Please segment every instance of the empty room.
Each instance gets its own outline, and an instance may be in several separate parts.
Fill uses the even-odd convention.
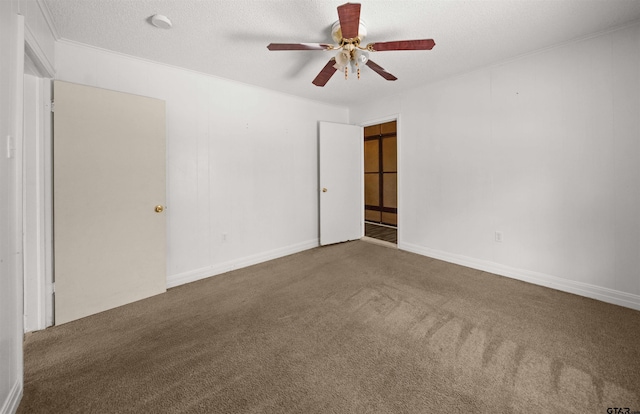
[[[0,414],[32,413],[640,413],[640,0],[363,0],[354,2],[315,0],[0,0],[0,397]]]

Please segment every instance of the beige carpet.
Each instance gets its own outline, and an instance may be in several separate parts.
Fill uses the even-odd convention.
[[[27,336],[25,347],[25,391],[19,413],[478,413],[606,413],[608,407],[629,407],[631,411],[640,410],[640,312],[536,286],[365,242],[353,242],[311,250],[169,290],[166,294]]]

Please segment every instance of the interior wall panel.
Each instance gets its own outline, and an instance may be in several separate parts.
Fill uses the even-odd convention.
[[[168,272],[169,286],[224,271],[244,263],[250,263],[297,249],[313,247],[318,239],[317,120],[345,123],[349,120],[347,107],[331,106],[193,72],[98,50],[77,44],[61,41],[56,44],[57,64],[57,77],[62,80],[157,98],[167,102],[168,199],[167,204]]]
[[[363,124],[398,113],[402,116],[400,136],[402,143],[399,159],[402,166],[401,233],[398,247],[428,255],[640,309],[640,214],[640,78],[640,26],[636,25],[561,45],[547,50],[431,84],[388,100],[380,100],[350,108],[350,122]],[[502,233],[502,242],[496,242],[495,232]]]
[[[15,150],[7,157],[7,141],[10,136],[15,149],[19,145],[22,99],[22,83],[24,56],[24,35],[29,36],[42,47],[42,56],[50,62],[55,62],[53,44],[55,40],[45,23],[40,10],[25,0],[2,0],[0,4],[0,87],[0,141],[4,150],[0,160],[0,242],[0,316],[0,388],[0,407],[7,412],[16,412],[18,407],[23,390],[23,285],[24,281],[20,263],[22,250],[20,239],[22,216],[20,191],[18,191],[22,177],[22,170],[18,158],[21,154]]]

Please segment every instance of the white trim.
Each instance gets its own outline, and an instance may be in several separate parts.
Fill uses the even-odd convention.
[[[22,280],[17,280],[18,290],[14,293],[17,297],[17,309],[18,315],[23,314],[24,304],[24,296],[23,283],[24,277],[23,254],[23,163],[23,103],[24,51],[25,39],[24,35],[25,21],[24,16],[17,14],[16,18],[15,69],[15,83],[13,92],[15,97],[14,124],[14,140],[15,150],[14,154],[15,172],[13,187],[14,193],[9,199],[13,198],[15,203],[13,208],[15,231],[12,249],[15,253],[15,276]],[[23,346],[24,320],[23,315],[18,317],[17,330],[14,334],[16,342],[15,344],[17,361],[17,376],[21,390],[23,382],[24,367],[23,360]]]
[[[40,77],[53,77],[55,73],[54,67],[40,46],[35,35],[33,34],[28,25],[25,25],[25,40],[24,45],[25,49],[25,53],[32,61],[38,70]]]
[[[373,119],[374,120],[368,120],[360,123],[357,125],[364,127],[395,121],[399,118],[400,114],[398,113],[394,113],[396,114],[392,114],[385,116]]]
[[[0,414],[14,414],[17,410],[19,406],[21,399],[23,395],[23,390],[22,386],[21,381],[16,381],[13,386],[8,396],[0,410]]]
[[[570,293],[637,310],[640,310],[640,296],[586,283],[561,278],[547,274],[510,267],[496,263],[428,248],[409,243],[398,244],[399,249],[456,264],[519,280],[537,285],[543,286]]]
[[[39,78],[33,75],[25,73],[23,83],[23,126],[23,206],[23,255],[24,265],[23,272],[24,296],[23,307],[24,323],[23,327],[25,332],[44,329],[44,302],[42,277],[43,273],[43,240],[42,227],[43,221],[39,213],[41,201],[40,195],[42,182],[40,178],[42,161],[40,157],[41,153],[41,124],[40,120],[41,112],[38,104],[41,99],[41,95]],[[30,60],[26,55],[25,62]]]
[[[390,248],[396,249],[399,247],[394,243],[393,243],[386,241],[369,237],[368,236],[364,236],[359,240],[366,242],[379,245]]]
[[[43,0],[35,0],[38,5],[50,31],[55,40],[59,40],[60,38],[49,8]]]
[[[365,193],[364,170],[364,127],[360,126],[359,153],[360,169],[360,234],[360,238],[365,237],[365,212],[364,208],[365,202]]]
[[[65,38],[59,38],[58,43],[79,47],[123,58],[137,62],[143,62],[161,66],[171,69],[196,74],[210,78],[232,83],[245,87],[257,89],[293,99],[333,108],[337,108],[349,110],[349,105],[345,104],[333,104],[325,101],[313,99],[271,89],[261,86],[237,80],[231,79],[192,69],[173,65],[166,63],[110,50]],[[348,111],[347,118],[348,120]]]
[[[416,87],[416,91],[424,88],[454,79],[460,78],[484,71],[490,71],[505,65],[548,52],[548,51],[563,47],[568,45],[575,44],[629,28],[640,24],[640,18],[633,21],[582,36],[544,47],[533,51],[527,52],[498,61],[487,64],[477,67],[460,71],[455,73],[444,74],[440,76],[433,77],[427,82]],[[394,96],[398,96],[398,94],[388,95],[383,98],[390,98]],[[353,105],[358,105],[361,103],[356,103]]]
[[[24,250],[24,296],[25,332],[40,330],[52,325],[53,319],[53,310],[51,292],[52,274],[51,257],[52,245],[51,230],[52,222],[51,217],[51,134],[50,90],[50,79],[25,74],[24,93],[29,99],[25,98],[23,154],[24,170],[23,184]]]
[[[25,53],[24,61],[25,59],[24,68],[24,74],[27,75],[38,76],[39,72],[39,70],[36,66],[32,59],[30,58],[28,54]]]
[[[44,270],[45,296],[45,326],[50,328],[54,323],[53,280],[53,201],[52,168],[53,158],[52,154],[53,138],[53,118],[51,110],[52,86],[52,80],[47,78],[42,78],[41,82],[43,102],[44,103],[43,110],[43,157],[44,163],[42,166],[44,179],[43,186],[44,242],[44,256],[45,266]]]
[[[314,239],[308,241],[264,252],[218,264],[174,275],[168,276],[167,281],[167,289],[199,280],[256,264],[286,256],[306,250],[314,248],[319,246],[319,239]]]
[[[52,272],[52,236],[51,161],[52,151],[51,147],[52,125],[50,108],[51,92],[51,82],[49,78],[53,77],[54,71],[53,67],[26,23],[24,24],[25,36],[23,42],[25,56],[24,60],[32,63],[37,73],[32,74],[39,79],[36,88],[38,93],[36,113],[31,117],[31,121],[37,124],[35,152],[22,155],[37,159],[35,175],[37,191],[36,199],[30,199],[30,204],[24,203],[23,208],[23,216],[25,220],[35,221],[37,225],[36,234],[30,235],[36,238],[37,248],[32,251],[24,251],[24,260],[30,260],[31,267],[38,270],[37,286],[31,291],[25,289],[24,294],[29,296],[31,301],[37,303],[37,314],[28,314],[24,329],[29,331],[42,329],[53,325]],[[28,188],[23,183],[23,192]],[[23,113],[23,119],[28,115]],[[27,303],[26,296],[23,303]]]

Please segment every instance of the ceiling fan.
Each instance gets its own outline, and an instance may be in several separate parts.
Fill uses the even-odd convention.
[[[323,87],[337,70],[344,71],[346,80],[350,66],[360,79],[360,66],[364,64],[387,80],[394,81],[396,77],[368,58],[369,52],[400,50],[431,50],[435,45],[434,39],[408,40],[370,43],[364,47],[360,45],[367,33],[366,28],[360,19],[361,3],[347,3],[337,7],[339,20],[334,23],[332,29],[332,37],[338,45],[323,43],[271,43],[266,47],[271,51],[312,50],[339,50],[338,55],[332,57],[312,82],[316,86]]]

